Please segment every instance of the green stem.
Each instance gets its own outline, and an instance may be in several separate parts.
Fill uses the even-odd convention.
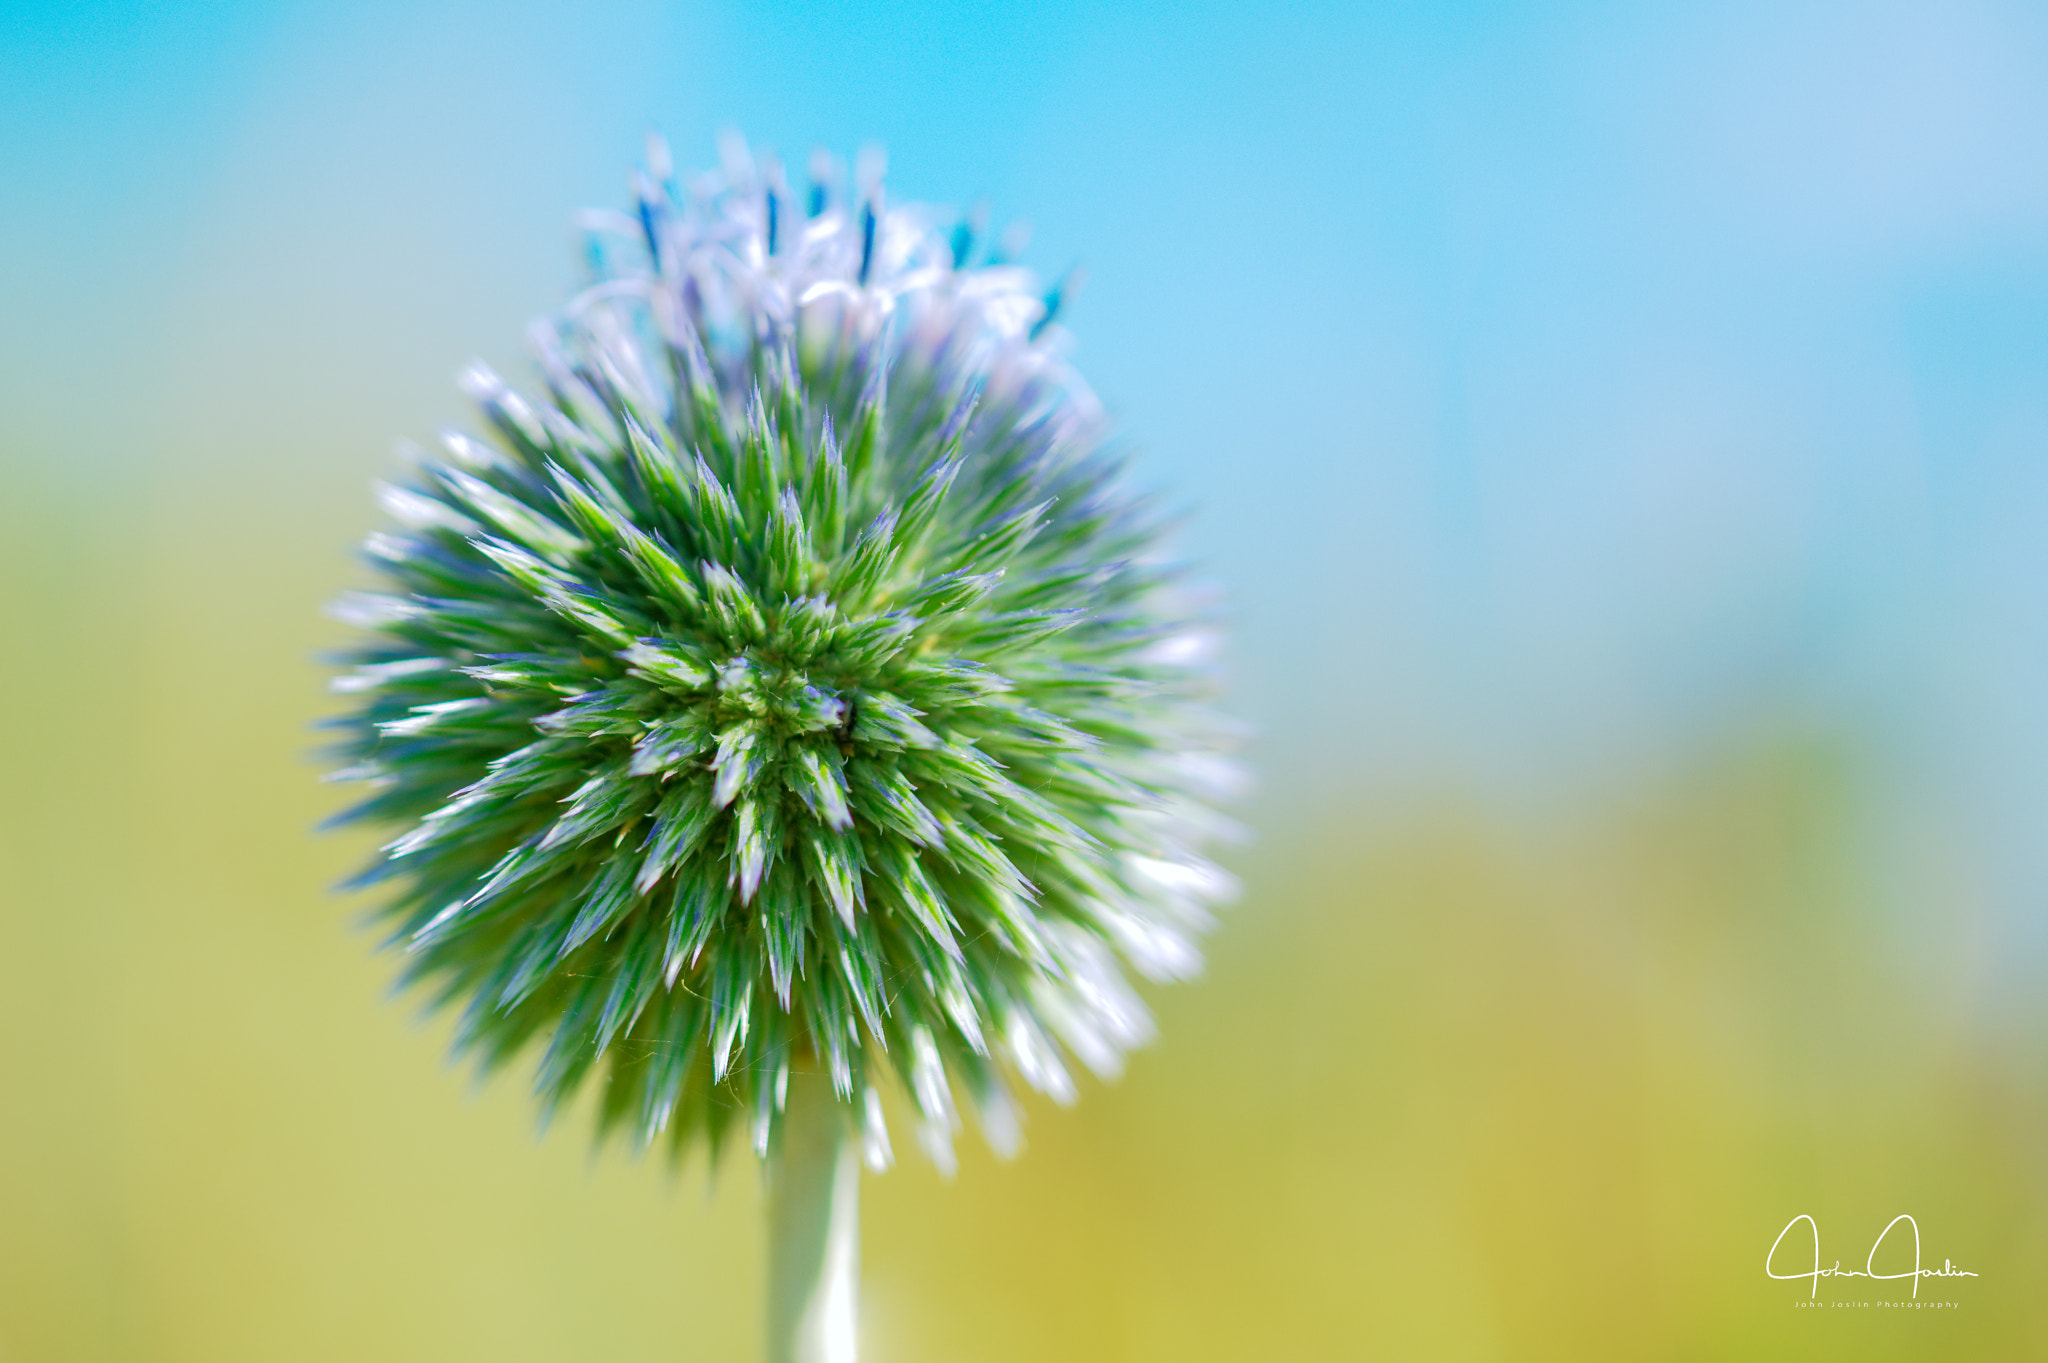
[[[768,1168],[769,1249],[766,1356],[769,1363],[854,1363],[858,1257],[858,1156],[845,1106],[838,1101],[826,1072],[807,1066],[791,1068],[777,1144]]]

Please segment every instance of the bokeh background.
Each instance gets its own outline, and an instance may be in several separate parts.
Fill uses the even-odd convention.
[[[1158,994],[1162,1041],[1070,1112],[1035,1107],[1021,1161],[971,1154],[950,1186],[915,1158],[866,1186],[866,1345],[873,1360],[1608,1359],[2011,1359],[2048,1356],[2048,837],[2048,10],[1974,0],[1505,4],[576,3],[9,0],[0,16],[0,1360],[746,1360],[758,1346],[758,1181],[591,1158],[573,1123],[538,1142],[516,1077],[477,1089],[444,1063],[444,1027],[391,1000],[355,903],[328,891],[368,843],[310,831],[342,798],[315,780],[325,601],[367,575],[350,557],[395,441],[467,421],[451,377],[472,354],[524,375],[519,333],[576,280],[570,213],[619,201],[648,128],[703,165],[725,126],[785,154],[886,143],[894,193],[1032,221],[1031,263],[1091,271],[1070,316],[1083,366],[1190,521],[1182,546],[1231,602],[1233,707],[1257,730],[1243,881],[1201,984]],[[1846,1267],[1899,1212],[1918,1218],[1927,1254],[1982,1273],[1922,1289],[1956,1310],[1795,1309],[1810,1285],[1764,1278],[1771,1238],[1804,1211]],[[1902,1296],[1827,1283],[1822,1301]]]

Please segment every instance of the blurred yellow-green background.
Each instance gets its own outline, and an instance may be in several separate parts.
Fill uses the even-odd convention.
[[[1206,980],[1155,995],[1162,1039],[1073,1110],[1034,1109],[1018,1162],[970,1151],[950,1184],[913,1156],[865,1186],[865,1355],[874,1359],[2016,1359],[2048,1356],[2048,1004],[2048,110],[2048,15],[2000,3],[1185,6],[305,3],[13,2],[0,25],[0,1360],[749,1359],[758,1346],[761,1243],[755,1174],[593,1160],[572,1122],[539,1141],[517,1077],[478,1087],[444,1062],[444,1026],[391,999],[357,902],[328,891],[370,844],[310,831],[340,800],[313,762],[330,597],[365,578],[350,556],[395,440],[465,421],[451,376],[473,354],[521,375],[519,333],[574,281],[569,214],[615,201],[649,126],[700,165],[725,125],[785,152],[887,143],[895,193],[1031,218],[1044,272],[1087,264],[1076,355],[1142,451],[1144,475],[1194,511],[1183,545],[1231,602],[1233,705],[1256,729],[1250,844],[1228,855],[1248,890],[1212,940]],[[1920,1289],[1955,1309],[1797,1308],[1813,1284],[1765,1278],[1772,1237],[1803,1212],[1846,1268],[1900,1212],[1918,1219],[1926,1258],[1979,1272]],[[1896,1301],[1906,1287],[1822,1282],[1821,1302]]]

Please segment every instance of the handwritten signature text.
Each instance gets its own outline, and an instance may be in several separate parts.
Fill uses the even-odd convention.
[[[1816,1297],[1820,1277],[1863,1277],[1873,1279],[1913,1278],[1913,1297],[1917,1299],[1919,1280],[1926,1277],[1974,1277],[1980,1274],[1959,1269],[1946,1259],[1941,1269],[1921,1268],[1921,1245],[1917,1223],[1913,1217],[1903,1214],[1893,1219],[1879,1235],[1866,1259],[1866,1270],[1843,1269],[1838,1259],[1832,1267],[1822,1267],[1817,1223],[1811,1215],[1801,1214],[1789,1222],[1774,1241],[1766,1260],[1766,1274],[1773,1279],[1812,1278],[1812,1295]],[[1914,1250],[1914,1268],[1901,1272],[1880,1274],[1874,1271],[1874,1261],[1879,1248],[1890,1233],[1902,1221],[1912,1227]],[[1801,1222],[1808,1224],[1812,1238],[1812,1268],[1781,1274],[1774,1270],[1775,1256],[1783,1240]]]

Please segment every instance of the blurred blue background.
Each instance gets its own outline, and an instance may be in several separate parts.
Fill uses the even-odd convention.
[[[1995,3],[1552,5],[14,4],[0,22],[0,625],[6,640],[0,842],[0,1358],[460,1357],[647,1353],[692,1303],[754,1292],[751,1180],[729,1174],[713,1204],[653,1196],[654,1170],[583,1168],[573,1135],[530,1149],[516,1080],[465,1109],[433,1035],[408,1030],[326,885],[358,851],[305,831],[331,804],[304,755],[320,696],[318,603],[363,576],[347,558],[395,439],[467,421],[451,377],[473,354],[523,376],[520,331],[574,283],[571,212],[618,202],[650,128],[699,166],[728,126],[799,165],[811,147],[887,146],[892,194],[1028,219],[1041,272],[1085,266],[1076,358],[1142,454],[1143,477],[1193,513],[1181,545],[1227,593],[1233,706],[1257,731],[1248,898],[1214,944],[1215,979],[1161,999],[1166,1040],[1124,1086],[1033,1122],[1039,1149],[1012,1170],[972,1165],[950,1191],[908,1169],[868,1188],[875,1357],[1169,1356],[1649,1357],[2014,1357],[2045,1345],[2018,1284],[2048,1265],[2041,987],[2048,979],[2048,155],[2048,9]],[[1845,1263],[1907,1193],[1987,1271],[1947,1328],[1797,1318],[1751,1262],[1792,1214],[1833,1206]],[[1611,1293],[1546,1277],[1543,1225],[1622,1278]],[[1424,1240],[1405,1278],[1353,1234],[1389,1211]],[[695,1358],[751,1347],[754,1307],[726,1304]],[[489,1240],[494,1289],[433,1276]],[[1507,1129],[1548,1158],[1474,1151],[1475,1133]],[[416,1185],[420,1152],[485,1183]],[[1133,1142],[1198,1152],[1133,1173]],[[373,1285],[400,1243],[413,1285]],[[1367,1151],[1393,1184],[1345,1184]],[[1046,1245],[1077,1246],[1070,1275],[1044,1270]],[[1630,1134],[1595,1159],[1583,1123]],[[603,1266],[650,1253],[628,1291]],[[1470,1030],[1434,1009],[1468,993]],[[1571,1023],[1589,988],[1614,1010]]]

